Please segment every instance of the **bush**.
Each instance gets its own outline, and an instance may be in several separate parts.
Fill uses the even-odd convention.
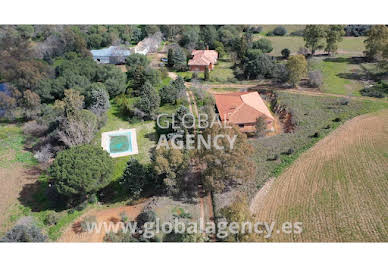
[[[37,137],[41,137],[44,133],[45,134],[48,129],[48,127],[44,125],[37,123],[37,121],[33,120],[34,121],[30,121],[24,124],[23,129],[24,134],[33,136]]]
[[[8,232],[6,234],[0,241],[1,242],[44,242],[47,240],[47,236],[46,236],[42,233],[41,229],[34,224],[29,225],[19,224],[14,227]]]
[[[136,199],[139,198],[140,195],[146,183],[148,175],[148,169],[137,161],[135,158],[129,158],[131,159],[127,162],[127,166],[120,181],[120,182],[124,187],[128,195],[129,196]]]
[[[54,211],[49,211],[46,216],[44,220],[44,224],[49,226],[54,225],[56,225],[59,220],[60,217],[59,214]]]
[[[366,36],[371,26],[369,25],[346,25],[344,28],[346,37],[347,36],[352,36],[357,37],[362,36]]]
[[[323,82],[323,77],[321,71],[317,70],[315,71],[311,71],[308,73],[309,81],[310,86],[314,88],[320,88],[322,86]]]
[[[108,185],[111,181],[113,169],[113,161],[109,154],[100,147],[89,145],[81,145],[59,152],[53,164],[49,169],[49,174],[51,177],[51,181],[58,193],[68,196],[80,196],[84,197],[89,194],[95,193],[100,189]]]
[[[262,38],[258,40],[254,42],[253,41],[252,48],[254,49],[258,49],[262,51],[264,53],[270,53],[273,49],[271,41],[267,39]]]
[[[35,152],[34,156],[38,161],[38,162],[42,163],[46,163],[54,157],[53,148],[51,144],[48,143],[43,146],[36,152]]]
[[[90,93],[90,94],[87,99],[88,105],[88,109],[95,114],[95,115],[100,116],[104,115],[110,107],[109,96],[107,92],[103,87],[98,87],[100,88],[93,88]]]
[[[283,50],[282,48],[281,54],[284,59],[288,59],[288,58],[290,54],[290,50],[288,48],[284,48]]]
[[[276,27],[273,31],[273,34],[277,36],[283,36],[287,34],[287,30],[282,26],[280,26]]]
[[[340,105],[348,105],[350,101],[348,98],[341,98],[339,101]]]
[[[92,228],[93,224],[96,224],[97,222],[96,216],[88,216],[86,217],[82,220],[80,224],[81,230],[83,232],[87,232],[89,228]]]
[[[304,35],[304,30],[298,30],[293,32],[292,33],[291,31],[290,36],[294,36],[303,37]]]
[[[297,54],[300,54],[306,56],[309,54],[309,50],[305,47],[300,47],[298,50]]]
[[[156,215],[153,211],[149,210],[148,210],[140,213],[136,218],[137,226],[140,227],[144,226],[145,223],[150,222],[155,222],[156,220]]]
[[[257,34],[261,32],[263,28],[262,26],[252,26],[248,28],[248,31],[254,34]]]
[[[121,222],[126,223],[129,221],[129,218],[126,212],[122,212],[120,213],[121,221]]]
[[[273,78],[280,82],[286,82],[289,78],[289,72],[287,68],[284,64],[275,64],[273,68],[272,73]]]

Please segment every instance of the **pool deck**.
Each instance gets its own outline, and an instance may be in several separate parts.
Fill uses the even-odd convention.
[[[114,158],[138,154],[138,150],[136,133],[136,129],[132,128],[134,129],[121,129],[113,131],[105,132],[102,133],[101,144],[102,148],[108,152],[112,158]],[[126,133],[130,133],[131,139],[132,150],[127,152],[111,153],[109,148],[110,144],[110,140],[109,136],[113,135],[115,136],[123,134],[123,135]]]

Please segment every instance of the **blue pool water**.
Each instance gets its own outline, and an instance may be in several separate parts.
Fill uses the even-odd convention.
[[[132,152],[131,132],[126,132],[124,133],[117,133],[109,135],[109,153],[114,154],[124,153],[128,152]]]

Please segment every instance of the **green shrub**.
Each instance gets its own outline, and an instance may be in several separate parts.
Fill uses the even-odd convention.
[[[60,218],[59,214],[54,211],[49,211],[51,212],[48,212],[43,222],[44,222],[44,224],[49,226],[57,224],[57,222],[58,222]]]
[[[287,34],[287,30],[282,26],[280,26],[276,27],[273,31],[273,34],[277,36],[283,36]]]

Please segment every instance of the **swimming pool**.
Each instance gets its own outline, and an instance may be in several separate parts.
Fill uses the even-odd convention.
[[[103,149],[109,153],[111,157],[117,157],[126,156],[138,153],[136,138],[136,133],[135,129],[119,129],[121,130],[106,132],[102,133],[101,146],[102,144]]]
[[[109,150],[110,153],[130,152],[132,151],[131,138],[131,134],[129,131],[127,134],[121,135],[112,135],[108,137],[110,137]]]

